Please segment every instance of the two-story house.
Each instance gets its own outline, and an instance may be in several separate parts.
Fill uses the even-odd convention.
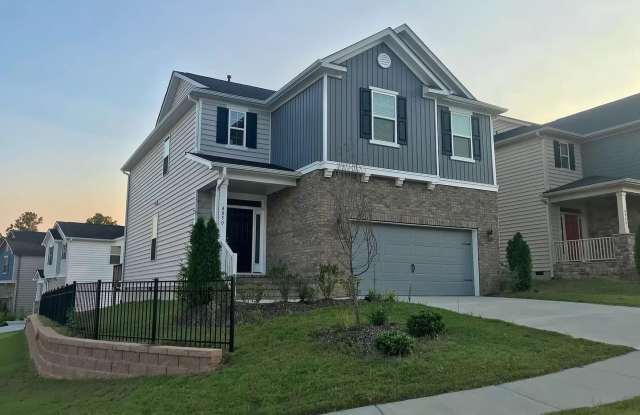
[[[41,240],[41,244],[45,250],[45,258],[43,272],[38,280],[38,288],[35,299],[37,303],[42,293],[57,287],[75,282],[93,282],[99,280],[110,282],[114,280],[118,281],[121,274],[122,259],[124,252],[124,241],[125,227],[115,225],[101,225],[82,223],[58,221],[49,229]]]
[[[507,241],[517,232],[521,232],[531,248],[534,272],[540,276],[600,276],[607,275],[624,276],[635,275],[635,263],[633,254],[634,234],[640,225],[640,93],[541,125],[499,116],[495,125],[501,129],[495,138],[498,181],[500,185],[499,199],[500,243],[501,256],[505,253]]]
[[[32,312],[33,298],[36,291],[36,284],[33,280],[34,273],[43,267],[44,259],[44,249],[40,244],[45,234],[40,232],[24,231],[18,231],[12,230],[0,243],[0,311],[6,310],[20,316]]]
[[[361,289],[393,290],[400,294],[425,294],[476,295],[497,289],[497,191],[493,150],[493,118],[506,109],[477,100],[407,25],[388,28],[311,64],[277,91],[181,72],[173,73],[154,129],[121,168],[128,177],[124,279],[176,278],[185,259],[190,230],[196,217],[215,218],[221,233],[223,270],[228,274],[264,274],[271,265],[283,262],[294,272],[309,275],[317,273],[318,263],[338,262],[339,248],[335,234],[336,220],[329,192],[339,179],[336,170],[358,168],[361,189],[369,194],[374,206],[372,222],[379,249],[375,264],[363,278]]]

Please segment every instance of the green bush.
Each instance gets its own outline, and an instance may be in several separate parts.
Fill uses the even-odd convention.
[[[398,300],[397,294],[393,291],[389,291],[382,296],[382,301],[388,303],[396,303]]]
[[[376,326],[380,326],[385,325],[388,321],[389,316],[389,312],[388,307],[378,306],[368,315],[368,319],[370,324]]]
[[[337,265],[333,264],[321,264],[319,267],[319,274],[317,279],[318,287],[323,299],[327,300],[332,298],[335,287],[340,277],[339,269]]]
[[[519,232],[514,235],[514,237],[508,241],[507,250],[507,259],[510,271],[514,272],[514,279],[513,290],[520,291],[528,290],[531,286],[532,263],[530,250],[528,245]]]
[[[410,354],[415,344],[414,339],[405,333],[398,331],[390,331],[380,334],[375,341],[375,345],[378,350],[386,355],[393,356],[402,356]]]
[[[315,298],[315,290],[311,283],[310,279],[303,277],[298,277],[296,282],[296,286],[298,294],[300,301],[305,303],[312,302]]]
[[[635,256],[636,268],[639,275],[640,273],[640,225],[639,225],[636,231],[635,238]]]
[[[377,292],[373,289],[369,289],[368,293],[365,297],[365,301],[372,302],[378,302],[382,301],[382,294],[381,294]]]
[[[423,337],[436,338],[440,335],[443,334],[446,328],[445,324],[441,315],[429,310],[423,310],[417,314],[411,315],[407,321],[407,329],[408,333],[415,337]]]
[[[289,301],[292,286],[295,282],[297,280],[296,276],[289,273],[286,264],[280,263],[279,264],[272,266],[267,273],[267,277],[271,279],[276,286],[280,294],[282,301],[287,302]]]

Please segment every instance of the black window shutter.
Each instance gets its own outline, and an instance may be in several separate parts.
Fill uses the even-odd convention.
[[[569,149],[569,161],[571,171],[576,169],[575,154],[575,147],[573,143],[569,143],[568,145]]]
[[[472,129],[473,151],[473,158],[476,160],[481,160],[481,146],[480,123],[479,116],[473,115],[471,119],[472,125]]]
[[[407,145],[407,105],[405,97],[397,96],[397,116],[398,144],[403,145]]]
[[[450,111],[445,106],[440,109],[440,123],[441,145],[442,148],[441,151],[443,155],[452,156],[452,145],[451,122],[451,116]]]
[[[554,140],[553,144],[554,146],[554,154],[555,166],[556,168],[560,168],[561,167],[560,150],[560,144],[559,142]]]
[[[366,88],[360,88],[360,122],[359,120],[360,128],[360,137],[364,139],[370,140],[372,138],[371,123],[371,91]]]
[[[257,148],[257,114],[255,113],[247,112],[246,141],[246,146],[253,149]]]
[[[222,107],[217,107],[217,119],[216,138],[216,142],[220,144],[228,144],[228,121],[229,115],[228,117],[229,112],[228,108]]]

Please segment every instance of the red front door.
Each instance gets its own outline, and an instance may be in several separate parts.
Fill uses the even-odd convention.
[[[568,214],[563,214],[564,230],[564,241],[570,241],[565,244],[569,261],[580,261],[582,256],[580,241],[578,241],[581,237],[581,232],[580,219],[578,215]]]

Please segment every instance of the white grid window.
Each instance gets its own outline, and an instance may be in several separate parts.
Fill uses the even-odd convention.
[[[237,146],[245,146],[246,138],[246,114],[247,113],[233,110],[229,110],[229,144]]]
[[[376,142],[397,144],[397,109],[396,94],[389,92],[384,92],[372,89],[371,94],[372,122],[372,141]]]

